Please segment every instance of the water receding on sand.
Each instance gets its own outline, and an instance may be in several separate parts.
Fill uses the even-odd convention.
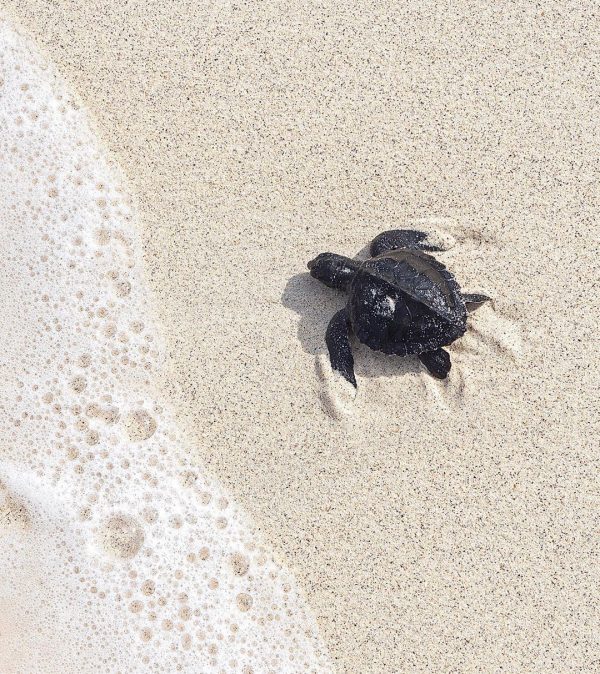
[[[257,538],[244,516],[203,469],[187,461],[188,445],[152,384],[165,353],[154,328],[140,266],[140,246],[135,228],[135,212],[116,168],[110,166],[89,127],[85,112],[32,45],[6,22],[0,22],[0,242],[3,272],[0,278],[1,330],[0,393],[0,660],[3,673],[108,672],[240,672],[331,672],[312,618],[290,575]]]

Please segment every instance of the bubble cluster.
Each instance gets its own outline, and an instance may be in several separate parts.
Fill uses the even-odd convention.
[[[244,576],[248,572],[249,566],[249,562],[246,556],[239,553],[235,553],[231,558],[232,567],[234,574],[240,576]]]
[[[262,544],[245,516],[203,468],[190,462],[190,447],[153,382],[166,355],[144,287],[135,212],[117,167],[111,165],[90,129],[85,112],[33,46],[6,22],[0,21],[0,203],[3,220],[0,242],[3,272],[0,276],[0,338],[2,377],[0,392],[0,567],[0,670],[39,673],[172,674],[176,672],[231,674],[332,672],[315,624],[292,577]]]
[[[30,522],[30,516],[25,502],[11,494],[5,486],[0,481],[0,535],[11,528],[28,529]]]

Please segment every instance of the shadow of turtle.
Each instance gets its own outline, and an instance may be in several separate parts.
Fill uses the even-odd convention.
[[[282,305],[300,315],[300,320],[298,324],[298,338],[302,347],[305,352],[316,356],[327,351],[325,343],[325,334],[328,323],[335,312],[344,307],[346,300],[346,293],[328,288],[307,273],[302,273],[291,277],[287,283],[282,296]]]
[[[334,314],[346,304],[347,294],[326,287],[307,273],[303,273],[290,277],[282,295],[282,305],[300,316],[298,327],[298,338],[304,351],[314,356],[327,353],[325,334],[328,324]],[[355,359],[355,372],[358,377],[376,378],[381,377],[392,377],[412,372],[422,371],[423,367],[415,356],[402,357],[391,356],[374,351],[352,338],[352,348]]]

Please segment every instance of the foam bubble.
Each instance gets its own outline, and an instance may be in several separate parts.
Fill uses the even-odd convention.
[[[144,410],[138,410],[129,414],[125,419],[125,423],[127,434],[130,440],[135,441],[141,441],[146,440],[152,436],[155,432],[157,427],[156,421],[149,413]]]
[[[117,168],[111,165],[91,132],[85,111],[30,43],[6,22],[0,21],[0,208],[0,254],[4,271],[0,278],[0,426],[3,438],[0,448],[0,667],[5,672],[143,674],[191,673],[332,672],[314,621],[291,575],[262,544],[245,515],[204,469],[190,461],[190,447],[153,383],[153,373],[163,366],[164,348],[154,323],[141,268],[141,247],[135,227],[136,214]]]
[[[144,533],[142,528],[137,520],[130,516],[122,514],[115,514],[108,518],[101,526],[98,535],[99,542],[102,548],[110,555],[123,559],[127,559],[135,556],[139,551],[144,540]]]
[[[249,611],[252,607],[253,601],[252,597],[246,593],[239,593],[236,598],[237,605],[240,611],[245,612]]]

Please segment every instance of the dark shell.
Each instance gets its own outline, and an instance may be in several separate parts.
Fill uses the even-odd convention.
[[[353,330],[359,340],[371,348],[391,354],[402,355],[423,353],[451,343],[466,331],[466,309],[458,284],[445,266],[429,255],[420,251],[401,249],[387,252],[362,264],[352,283],[348,307]]]
[[[361,269],[399,289],[417,301],[430,308],[437,314],[451,323],[458,325],[465,321],[466,309],[460,292],[460,288],[453,276],[444,265],[428,254],[417,250],[400,249],[384,253],[365,262]]]

